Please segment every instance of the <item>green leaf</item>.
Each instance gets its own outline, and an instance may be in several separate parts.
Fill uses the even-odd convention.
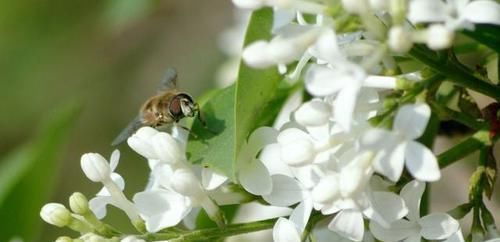
[[[260,69],[255,69],[247,66],[241,61],[236,88],[235,127],[236,135],[235,139],[236,153],[252,131],[259,126],[263,125],[270,124],[270,119],[274,119],[274,115],[268,112],[272,102],[276,97],[282,77],[278,72],[276,67],[272,67],[264,70]],[[253,13],[245,38],[244,44],[245,46],[259,39],[269,39],[272,26],[273,12],[271,8],[265,8]]]
[[[189,141],[187,148],[188,157],[190,162],[204,165],[230,176],[233,170],[233,163],[235,155],[234,142],[234,85],[233,85],[218,92],[202,106],[201,110],[208,127],[203,127],[199,121],[195,120],[191,129],[194,134]]]
[[[199,163],[217,170],[236,181],[235,166],[236,158],[240,147],[247,137],[257,126],[270,125],[275,118],[290,92],[296,88],[281,83],[282,78],[274,67],[264,70],[251,68],[241,62],[238,77],[236,84],[212,95],[210,100],[202,106],[202,113],[205,117],[208,129],[203,127],[198,120],[194,122],[192,130],[196,137],[192,136],[187,148],[189,160],[194,163]],[[271,8],[264,8],[253,13],[250,21],[245,39],[245,45],[259,39],[269,39],[273,17]]]
[[[60,150],[61,145],[63,145],[69,129],[74,122],[79,109],[76,104],[70,104],[52,115],[47,121],[33,141],[21,147],[3,159],[0,165],[0,216],[3,220],[2,229],[2,233],[0,233],[0,241],[8,241],[13,237],[20,237],[25,241],[35,241],[38,232],[42,221],[39,216],[39,212],[44,203],[46,203],[54,184],[58,166],[57,158]]]

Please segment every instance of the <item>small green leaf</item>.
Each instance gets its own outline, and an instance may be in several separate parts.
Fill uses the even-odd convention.
[[[0,233],[0,241],[8,241],[14,237],[19,237],[26,241],[35,241],[40,228],[41,220],[39,216],[39,212],[44,203],[46,203],[54,184],[56,175],[58,170],[58,157],[61,145],[63,145],[69,129],[74,122],[79,109],[74,103],[63,108],[50,117],[42,128],[41,131],[33,141],[21,147],[3,159],[0,168],[0,217],[5,223],[2,224],[2,233]]]

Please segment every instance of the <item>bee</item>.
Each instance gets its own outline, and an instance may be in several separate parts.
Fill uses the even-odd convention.
[[[113,140],[112,145],[115,146],[123,142],[140,128],[146,126],[157,128],[163,126],[175,124],[185,117],[192,117],[197,116],[203,126],[207,126],[202,118],[199,106],[189,94],[177,90],[176,86],[177,76],[176,69],[170,68],[166,71],[165,77],[161,82],[159,90],[157,94],[149,98],[142,106],[137,117],[129,123],[125,129]],[[181,126],[182,128],[187,129],[187,128]]]

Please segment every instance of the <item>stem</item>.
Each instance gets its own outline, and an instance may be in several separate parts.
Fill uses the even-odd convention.
[[[436,114],[442,119],[447,120],[452,119],[473,129],[478,130],[485,128],[486,124],[475,119],[461,112],[458,112],[454,110],[450,109],[445,106],[441,105],[437,102],[436,101],[428,100],[427,104],[428,103]]]
[[[278,218],[271,219],[241,224],[234,224],[228,225],[224,228],[221,229],[217,228],[212,228],[196,230],[187,232],[183,234],[178,235],[166,234],[161,233],[148,235],[148,238],[159,240],[168,240],[169,242],[192,241],[212,241],[218,238],[222,238],[240,234],[248,233],[262,230],[271,229],[274,225]]]
[[[499,26],[484,24],[475,24],[475,28],[474,31],[466,30],[462,30],[462,33],[471,38],[490,48],[498,53],[500,53],[500,46],[498,43],[498,33],[500,30]]]
[[[434,143],[436,137],[439,129],[439,120],[436,115],[436,114],[433,113],[430,118],[428,125],[424,133],[418,140],[421,143],[427,147],[432,150]],[[420,212],[421,216],[428,214],[430,209],[430,194],[431,184],[427,183],[424,193],[421,200]]]
[[[442,169],[451,164],[465,157],[483,147],[491,144],[491,140],[489,136],[489,130],[480,130],[457,145],[442,153],[437,157],[440,168]]]
[[[304,242],[306,241],[312,231],[314,227],[320,220],[324,218],[321,213],[317,213],[312,215],[307,224],[301,237],[301,241]]]
[[[494,85],[471,74],[471,72],[466,70],[458,63],[445,59],[445,61],[440,60],[438,56],[433,52],[422,46],[415,45],[410,51],[409,54],[413,57],[431,68],[435,71],[448,77],[451,81],[460,86],[471,89],[496,99],[496,100],[500,100],[500,86]]]

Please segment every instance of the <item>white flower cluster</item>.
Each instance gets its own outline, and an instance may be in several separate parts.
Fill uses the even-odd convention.
[[[262,196],[265,201],[274,206],[296,206],[289,218],[280,218],[274,227],[273,234],[274,241],[301,241],[301,236],[311,215],[315,210],[324,215],[336,214],[327,228],[352,241],[368,240],[370,234],[365,232],[364,220],[370,220],[370,233],[377,239],[383,241],[420,241],[421,237],[430,240],[463,241],[458,222],[446,213],[435,213],[419,218],[419,204],[426,182],[437,181],[441,176],[436,157],[431,150],[415,140],[423,135],[431,115],[430,107],[422,101],[400,106],[395,116],[391,130],[372,127],[367,120],[380,113],[386,90],[395,90],[397,77],[384,76],[384,71],[395,69],[394,54],[409,51],[414,43],[425,43],[431,50],[451,47],[455,30],[474,28],[474,23],[500,24],[500,3],[488,0],[473,1],[461,0],[368,0],[319,1],[297,0],[232,0],[240,8],[255,10],[266,6],[274,9],[273,39],[255,41],[244,48],[242,56],[246,64],[254,68],[266,68],[274,66],[292,82],[303,78],[306,90],[314,99],[301,104],[290,116],[290,121],[272,128],[258,128],[241,149],[238,161],[238,179],[242,186],[252,194]],[[407,184],[398,195],[388,190],[388,185],[380,185],[381,176],[393,182],[400,181],[405,166],[415,180]],[[353,31],[345,27],[346,19],[355,18],[363,25]],[[330,12],[343,7],[349,14],[335,16]],[[297,63],[292,71],[287,69],[292,63]]]
[[[180,128],[174,128],[174,135],[158,131],[149,127],[143,127],[128,139],[129,146],[139,154],[146,158],[151,169],[150,181],[144,191],[136,193],[131,201],[127,199],[123,192],[125,184],[124,179],[118,173],[114,172],[118,164],[120,154],[118,150],[113,151],[109,162],[98,153],[86,153],[81,158],[81,168],[89,180],[102,183],[104,187],[98,192],[96,196],[87,202],[86,198],[81,198],[73,204],[84,204],[71,206],[73,214],[61,204],[51,203],[44,206],[40,214],[45,221],[59,227],[66,226],[85,234],[78,239],[84,241],[109,241],[107,240],[91,240],[100,237],[92,232],[111,233],[99,220],[105,217],[107,212],[106,205],[112,205],[125,212],[138,231],[153,233],[179,224],[191,212],[196,213],[200,210],[192,208],[202,207],[211,219],[221,227],[225,226],[225,222],[217,204],[208,195],[208,191],[214,190],[226,181],[226,177],[205,168],[196,167],[188,163],[185,154],[185,148],[187,137],[186,131]],[[144,241],[131,237],[125,237],[119,241]]]

